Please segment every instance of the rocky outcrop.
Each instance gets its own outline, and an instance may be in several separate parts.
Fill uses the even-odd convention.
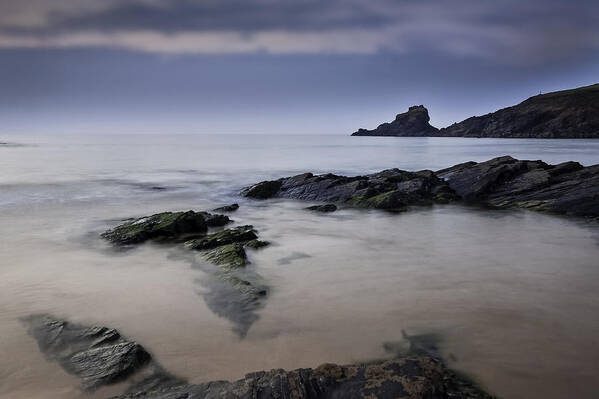
[[[397,114],[395,120],[389,123],[383,123],[373,130],[360,129],[351,136],[433,136],[438,133],[438,129],[429,124],[430,118],[427,109],[422,105],[416,105],[409,108],[408,112]]]
[[[172,240],[181,238],[186,236],[202,234],[206,232],[208,227],[215,227],[222,226],[230,222],[229,217],[222,215],[216,215],[205,212],[195,212],[190,210],[186,212],[165,212],[131,220],[103,233],[101,236],[105,239],[116,245],[127,245],[138,244],[150,240]]]
[[[334,364],[325,364],[313,369],[308,368],[289,371],[278,369],[247,374],[244,378],[234,382],[218,381],[194,385],[181,386],[169,389],[140,392],[120,398],[157,399],[192,398],[202,399],[215,398],[246,399],[263,399],[286,398],[304,399],[363,398],[446,399],[454,398],[461,399],[491,399],[492,397],[449,370],[439,360],[424,356],[408,356],[390,360],[363,364],[342,366]]]
[[[293,198],[302,200],[343,203],[350,206],[388,210],[405,210],[407,206],[449,202],[458,200],[501,208],[518,207],[577,216],[599,217],[599,165],[585,167],[575,162],[567,162],[557,165],[550,165],[540,161],[519,160],[506,156],[480,163],[468,162],[435,172],[428,171],[412,172],[391,169],[367,176],[347,177],[329,174],[316,176],[309,173],[267,182],[262,182],[243,190],[242,194],[250,198],[254,192],[262,192],[260,186],[280,187],[271,193],[271,197]]]
[[[370,130],[361,129],[352,135],[359,136],[429,136],[452,137],[483,137],[506,138],[599,138],[599,84],[544,94],[531,97],[517,105],[509,107],[481,116],[474,116],[445,128],[437,129],[428,124],[428,113],[417,118],[415,113],[413,120],[420,121],[416,123],[406,123],[401,121],[408,119],[410,112],[398,115],[394,122],[383,124],[376,129]]]
[[[49,360],[58,362],[66,371],[80,378],[84,389],[92,390],[104,385],[115,383],[125,379],[150,362],[151,356],[141,345],[122,336],[117,330],[105,327],[85,326],[73,324],[46,314],[31,316],[23,319],[31,336],[35,338],[40,349]]]
[[[272,181],[261,182],[242,191],[242,195],[253,198],[263,199],[271,197],[291,198],[312,201],[344,203],[354,207],[371,208],[393,211],[401,211],[412,205],[427,205],[437,202],[444,203],[458,198],[444,181],[430,171],[409,172],[396,169],[390,169],[372,175],[348,177],[331,174],[315,175],[308,173]],[[269,189],[278,186],[277,190]],[[268,187],[269,191],[262,188]]]
[[[496,207],[518,207],[569,215],[599,217],[599,165],[585,167],[575,162],[567,162],[556,165],[550,165],[540,161],[519,160],[506,156],[479,163],[469,162],[438,171],[437,175],[447,181],[449,185],[460,197],[469,202],[478,202]]]

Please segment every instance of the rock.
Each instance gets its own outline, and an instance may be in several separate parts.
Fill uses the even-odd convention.
[[[585,167],[575,162],[567,162],[556,165],[550,165],[540,161],[531,161],[519,160],[506,156],[479,163],[469,162],[436,172],[439,176],[447,180],[450,187],[466,201],[477,202],[496,207],[518,207],[576,216],[599,217],[599,165]]]
[[[197,213],[193,211],[185,212],[164,212],[128,221],[112,229],[105,232],[101,236],[116,245],[128,245],[141,243],[148,240],[167,239],[176,239],[186,235],[199,234],[206,232],[207,228],[206,218],[204,213]]]
[[[221,227],[232,222],[232,221],[228,216],[220,214],[213,214],[206,212],[198,212],[203,215],[207,226],[210,227]]]
[[[337,210],[337,206],[334,204],[326,204],[322,205],[316,205],[305,208],[308,210],[326,213],[331,212],[333,212]]]
[[[229,243],[231,244],[222,245],[207,251],[204,254],[205,259],[216,265],[222,266],[228,268],[237,268],[245,266],[247,262],[247,257],[243,245],[238,243]]]
[[[468,162],[435,172],[429,171],[409,172],[396,169],[391,169],[365,176],[348,177],[329,174],[315,176],[310,173],[280,179],[276,181],[280,188],[271,196],[312,201],[343,203],[354,207],[369,208],[391,211],[405,211],[409,206],[451,202],[459,200],[495,207],[518,207],[577,216],[599,217],[599,165],[584,167],[576,162],[567,162],[557,165],[550,165],[541,161],[519,160],[505,156],[479,163]],[[245,190],[244,195],[252,194]]]
[[[493,398],[446,368],[440,360],[424,356],[407,356],[391,360],[344,366],[332,364],[325,364],[313,369],[308,368],[289,371],[278,369],[247,374],[244,378],[234,382],[218,381],[167,389],[141,392],[120,397],[127,398],[164,399],[187,398],[203,399],[216,398],[246,399],[255,398],[263,399],[286,398],[304,399],[365,398],[448,399],[452,398],[469,399],[488,399]]]
[[[236,211],[239,207],[240,206],[236,203],[232,204],[216,208],[212,211],[219,212],[232,212]]]
[[[377,129],[371,130],[361,129],[351,135],[358,136],[421,136],[466,137],[535,138],[599,138],[599,84],[544,94],[531,97],[517,105],[509,107],[481,116],[474,116],[445,128],[437,129],[429,125],[428,113],[424,107],[412,110],[416,107],[411,107],[408,113],[398,115],[394,122],[382,124]]]
[[[360,129],[351,136],[436,136],[439,130],[429,124],[430,118],[427,109],[422,105],[409,107],[409,112],[398,114],[393,122],[389,123],[383,123],[373,130]]]
[[[260,240],[256,239],[249,241],[243,245],[247,248],[257,249],[262,248],[271,244],[267,241]]]
[[[244,192],[244,196],[252,198],[261,199],[266,199],[272,197],[280,188],[282,184],[278,181],[264,181],[248,188]]]
[[[280,187],[277,191],[271,192],[270,196],[314,201],[344,203],[355,207],[372,208],[388,210],[402,210],[411,205],[428,205],[434,202],[447,202],[459,199],[445,182],[430,171],[410,172],[394,169],[390,169],[372,175],[349,177],[328,174],[315,176],[310,173],[280,179],[271,187]],[[241,193],[246,196],[252,196],[251,187]]]
[[[240,243],[256,239],[258,238],[252,225],[247,225],[228,229],[213,234],[209,234],[204,237],[188,241],[185,244],[189,249],[202,250],[212,249],[221,246],[234,243]]]
[[[256,311],[262,307],[264,300],[268,293],[268,288],[259,274],[244,269],[248,262],[245,247],[259,248],[269,244],[259,240],[256,232],[251,225],[247,225],[228,229],[197,239],[186,242],[186,248],[201,251],[202,257],[217,267],[212,273],[216,280],[210,282],[210,291],[204,294],[204,298],[209,308],[216,314],[231,320],[234,324],[234,329],[240,337],[244,337],[253,323],[258,319]]]
[[[104,385],[115,383],[124,380],[149,362],[151,358],[150,354],[140,345],[121,336],[118,331],[104,327],[90,327],[78,325],[44,314],[26,317],[22,320],[28,327],[28,332],[37,340],[39,348],[49,360],[56,361],[68,372],[81,378],[83,389],[92,390]]]

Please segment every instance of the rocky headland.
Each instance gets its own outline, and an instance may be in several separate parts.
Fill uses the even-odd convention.
[[[352,136],[387,136],[406,137],[419,136],[442,137],[478,137],[501,138],[599,138],[599,84],[539,95],[531,97],[519,104],[484,115],[471,117],[461,122],[439,129],[430,125],[428,110],[422,105],[410,107],[408,112],[397,115],[394,121],[382,124],[372,130],[360,129]]]
[[[249,198],[264,199],[273,197],[336,203],[352,207],[380,209],[390,211],[405,211],[411,206],[420,206],[438,203],[461,202],[478,204],[496,208],[520,207],[540,211],[576,216],[599,217],[599,165],[584,167],[575,161],[552,165],[540,161],[519,160],[505,155],[482,163],[468,162],[435,172],[428,170],[413,172],[391,169],[368,175],[349,177],[331,174],[315,175],[307,173],[271,181],[265,181],[243,189],[242,195]]]

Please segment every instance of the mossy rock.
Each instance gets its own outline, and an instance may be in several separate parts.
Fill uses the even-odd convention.
[[[189,241],[185,244],[188,248],[196,250],[205,250],[212,249],[217,247],[234,243],[241,243],[253,240],[258,238],[252,226],[250,225],[246,225],[233,228],[223,230],[223,231],[207,235],[207,236]]]
[[[353,197],[348,200],[348,204],[358,207],[379,209],[393,211],[403,211],[407,208],[402,193],[396,190],[394,190],[372,196],[368,196],[364,194]]]
[[[231,243],[233,244],[222,245],[207,251],[203,255],[205,259],[216,265],[223,266],[230,269],[235,268],[244,267],[247,263],[247,256],[242,244],[236,243]]]
[[[206,233],[207,227],[204,214],[199,212],[189,211],[185,212],[165,212],[131,220],[101,234],[103,238],[117,245],[128,245],[141,243],[148,240],[163,239],[175,239],[186,235]]]

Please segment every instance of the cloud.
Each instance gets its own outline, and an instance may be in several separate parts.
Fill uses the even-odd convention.
[[[5,0],[0,7],[0,47],[57,48],[88,47],[106,47],[158,53],[249,53],[264,52],[278,54],[332,53],[337,54],[374,54],[378,52],[436,52],[462,57],[475,57],[504,63],[529,64],[562,59],[576,54],[599,49],[599,6],[595,1],[541,0],[518,1],[464,0],[447,1],[443,0],[328,0],[162,0],[33,0],[27,1]]]

